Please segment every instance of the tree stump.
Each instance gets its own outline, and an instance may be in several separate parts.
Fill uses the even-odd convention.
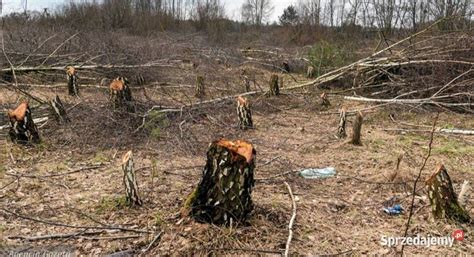
[[[56,95],[50,102],[52,112],[58,123],[61,124],[70,122],[70,120],[67,115],[66,110],[64,107],[64,106],[58,95]]]
[[[198,75],[196,78],[195,92],[195,96],[199,98],[200,98],[204,97],[205,93],[204,78],[203,76]]]
[[[326,93],[322,93],[320,96],[321,100],[321,105],[324,107],[329,107],[331,105]]]
[[[129,112],[135,112],[134,103],[133,105],[133,100],[130,88],[129,88],[127,79],[123,77],[117,77],[117,78],[113,80],[110,84],[109,88],[110,92],[110,102],[111,102],[114,109],[124,108]]]
[[[245,89],[246,93],[247,92],[251,91],[250,80],[248,76],[244,75],[243,77]]]
[[[142,206],[142,201],[140,198],[134,168],[134,164],[132,156],[132,151],[128,151],[122,158],[122,168],[124,173],[123,180],[125,188],[126,194],[126,200],[127,204],[131,207],[136,206]]]
[[[308,78],[313,78],[314,76],[314,67],[312,66],[308,66],[306,76]]]
[[[363,120],[363,116],[361,112],[359,111],[356,116],[356,118],[353,124],[353,128],[352,135],[351,143],[354,145],[362,145],[361,140],[361,132]]]
[[[291,69],[290,71],[290,67],[288,61],[284,61],[282,64],[283,68],[282,66],[283,69],[286,73],[290,73]]]
[[[9,110],[8,114],[10,125],[9,135],[13,143],[18,143],[25,144],[30,142],[33,143],[40,143],[40,139],[39,132],[36,126],[32,117],[31,111],[29,107],[28,102],[23,102],[14,110]]]
[[[347,137],[346,130],[346,111],[345,107],[342,107],[340,110],[339,122],[337,131],[336,136],[337,138],[342,139]]]
[[[78,88],[77,75],[75,68],[71,66],[67,66],[69,67],[66,67],[66,71],[68,83],[68,89],[69,95],[74,96],[78,96],[79,92]]]
[[[140,74],[137,74],[135,77],[135,81],[136,85],[145,85],[146,81],[144,77],[143,78],[142,74],[138,73]]]
[[[279,78],[277,74],[272,74],[270,81],[270,95],[278,96],[280,94],[279,89]]]
[[[427,181],[426,184],[428,191],[428,195],[430,202],[433,216],[437,219],[442,219],[444,218],[460,222],[469,222],[470,218],[468,213],[458,202],[458,200],[453,188],[451,180],[444,165],[440,164],[437,169]]]
[[[244,130],[249,128],[253,128],[253,124],[251,112],[249,105],[249,104],[246,98],[239,96],[238,95],[237,102],[237,112],[239,120],[239,128]]]
[[[252,189],[254,185],[254,175],[256,152],[252,144],[239,140],[235,141],[219,140],[212,143],[207,152],[207,162],[203,172],[203,176],[197,188],[189,196],[183,208],[185,214],[190,215],[198,221],[203,222],[219,224],[231,224],[234,222],[244,222],[253,208],[251,197]]]

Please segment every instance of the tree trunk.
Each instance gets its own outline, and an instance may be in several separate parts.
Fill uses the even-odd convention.
[[[132,156],[132,151],[128,151],[122,158],[122,168],[124,173],[123,180],[126,192],[126,200],[127,204],[131,207],[136,206],[136,205],[141,206],[142,202],[139,195],[138,186],[136,180],[134,168],[134,164]]]
[[[437,219],[442,219],[444,218],[460,222],[469,222],[470,218],[468,213],[458,202],[458,200],[453,188],[451,180],[444,165],[439,165],[435,173],[428,179],[426,183],[428,190],[428,195],[432,209],[433,216]]]
[[[270,95],[278,96],[280,94],[279,89],[279,78],[277,74],[272,74],[270,81]]]
[[[247,99],[243,97],[239,96],[237,99],[237,112],[239,120],[239,128],[244,130],[249,128],[253,128],[253,124],[251,112]]]
[[[8,115],[10,122],[10,128],[9,135],[12,141],[12,142],[25,144],[30,142],[35,143],[40,143],[40,139],[39,132],[33,120],[30,108],[29,107],[28,102],[23,102],[14,110],[9,110]]]
[[[50,104],[52,108],[52,112],[55,117],[57,122],[60,124],[71,122],[67,115],[66,110],[64,107],[64,106],[58,95],[56,95],[50,102]]]
[[[212,143],[207,152],[207,162],[203,172],[203,176],[197,188],[189,196],[183,208],[185,213],[193,217],[198,221],[219,224],[231,224],[234,222],[244,222],[253,208],[251,197],[252,189],[254,185],[254,174],[256,151],[251,144],[240,140],[234,141],[220,140]]]
[[[362,145],[361,140],[361,132],[363,120],[363,116],[361,112],[359,111],[356,116],[356,118],[353,124],[353,128],[352,135],[351,143],[355,145]]]
[[[127,84],[127,79],[123,77],[118,77],[112,81],[109,87],[110,91],[110,100],[114,109],[124,108],[129,112],[135,112],[135,108],[133,102],[132,94],[130,89],[128,85]]]
[[[339,123],[336,136],[337,138],[342,139],[347,137],[346,130],[346,111],[345,107],[342,107],[340,110],[340,116]]]
[[[204,81],[204,77],[199,75],[196,78],[195,95],[196,97],[200,98],[204,97],[205,93]]]
[[[329,99],[328,101],[327,95],[326,93],[322,93],[320,96],[321,100],[321,105],[324,107],[329,107],[331,105]]]
[[[307,71],[306,77],[309,78],[313,78],[314,76],[314,67],[312,66],[308,66]]]
[[[75,67],[69,66],[66,68],[66,72],[68,81],[68,87],[69,95],[74,96],[78,96],[79,93],[78,90],[77,74],[74,68]]]

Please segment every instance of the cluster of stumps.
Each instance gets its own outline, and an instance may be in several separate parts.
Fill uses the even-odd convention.
[[[253,208],[251,194],[254,183],[254,172],[256,161],[256,151],[253,145],[242,140],[232,141],[221,139],[211,143],[207,152],[207,161],[203,171],[203,175],[197,187],[188,197],[181,211],[182,215],[189,215],[201,222],[207,222],[217,224],[228,224],[244,222]],[[470,217],[467,213],[459,204],[446,170],[442,165],[427,182],[430,200],[435,217],[455,219],[459,221],[469,221]],[[22,102],[16,109],[8,112],[11,125],[9,135],[13,142],[22,143],[40,143],[40,137],[27,102]],[[139,195],[138,184],[135,178],[134,164],[131,150],[122,157],[123,180],[126,194],[126,200],[129,206],[141,206],[143,202]],[[128,112],[134,112],[133,97],[126,78],[118,77],[109,84],[110,102],[114,108],[123,108]],[[239,128],[245,130],[254,128],[249,102],[244,96],[237,96],[237,113],[239,121]],[[50,101],[52,113],[60,123],[70,122],[60,98],[57,96]],[[69,94],[73,96],[79,96],[77,72],[74,68],[69,66],[66,70]],[[363,117],[362,112],[357,112],[353,125],[351,143],[355,145],[361,145],[361,132]],[[340,139],[346,138],[346,110],[343,106],[340,111],[338,128],[335,136]],[[272,96],[280,95],[280,80],[278,74],[273,74],[270,79],[268,94]],[[195,96],[200,98],[205,95],[203,76],[196,76]],[[326,93],[321,93],[320,98],[320,105],[328,108],[331,104]],[[248,77],[244,76],[246,89],[248,92],[250,87]],[[307,76],[312,77],[315,69],[309,66]],[[284,69],[289,69],[287,64]]]

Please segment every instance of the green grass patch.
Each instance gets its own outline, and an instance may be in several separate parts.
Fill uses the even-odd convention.
[[[126,197],[125,196],[122,196],[118,197],[102,197],[99,202],[97,207],[96,208],[97,213],[103,213],[108,212],[126,207],[127,205]]]
[[[465,143],[457,141],[458,140],[448,140],[443,142],[438,146],[433,148],[433,153],[439,154],[452,155],[474,155],[474,146],[470,145],[466,145]]]
[[[150,137],[156,139],[160,139],[162,135],[162,129],[170,125],[170,121],[167,115],[163,113],[161,113],[157,111],[152,111],[149,115],[144,125],[144,128],[149,131],[150,131]]]

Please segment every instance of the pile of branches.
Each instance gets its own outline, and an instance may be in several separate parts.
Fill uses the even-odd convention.
[[[421,37],[416,39],[409,38],[397,45],[397,43],[386,49],[380,55],[367,58],[340,69],[332,76],[351,78],[352,90],[356,92],[358,96],[344,97],[349,100],[379,103],[387,103],[406,104],[415,106],[428,105],[441,107],[460,112],[474,112],[474,37],[472,33],[454,32],[447,34]]]

